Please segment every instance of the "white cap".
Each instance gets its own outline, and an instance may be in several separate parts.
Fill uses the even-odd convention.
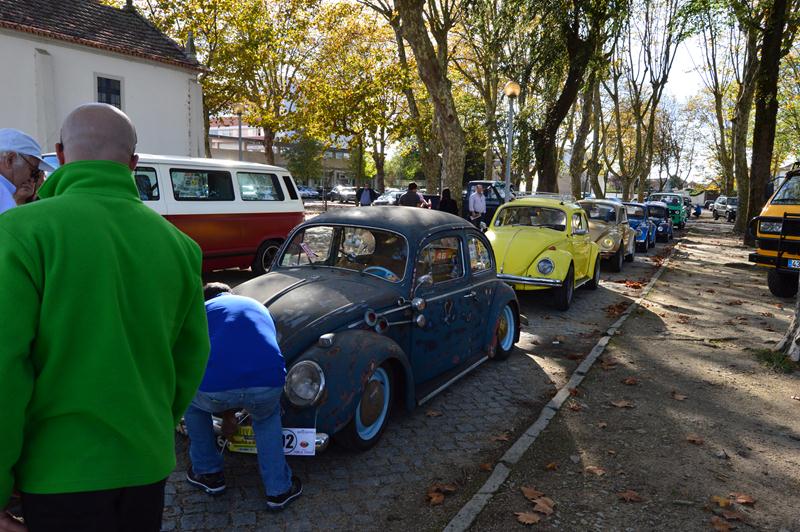
[[[10,128],[0,129],[0,153],[5,152],[11,152],[32,157],[40,161],[39,168],[48,171],[52,171],[55,169],[43,159],[41,155],[41,147],[32,137],[18,130]]]

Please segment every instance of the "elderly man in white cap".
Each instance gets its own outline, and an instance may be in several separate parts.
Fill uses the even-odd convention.
[[[7,128],[0,130],[0,213],[12,208],[17,204],[14,196],[18,188],[28,185],[39,177],[40,170],[53,170],[53,168],[42,159],[40,146],[32,137],[18,130]]]

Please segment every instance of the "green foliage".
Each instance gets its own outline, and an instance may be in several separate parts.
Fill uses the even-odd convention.
[[[323,173],[322,160],[324,152],[324,148],[321,143],[314,139],[304,136],[300,136],[289,150],[287,155],[288,161],[287,166],[294,178],[302,182],[307,182],[312,179],[317,179],[321,177]]]
[[[798,364],[790,360],[784,353],[768,349],[754,349],[753,352],[756,359],[769,369],[778,373],[791,373],[798,368]]]
[[[401,184],[413,181],[423,181],[424,177],[418,151],[410,146],[410,144],[405,144],[387,160],[386,169],[387,184],[390,183],[395,186],[400,186]]]

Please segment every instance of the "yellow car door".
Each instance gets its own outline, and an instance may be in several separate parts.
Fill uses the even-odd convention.
[[[590,276],[592,272],[589,272],[591,247],[590,244],[591,240],[588,230],[588,223],[583,212],[574,212],[572,218],[570,241],[572,246],[572,252],[575,265],[575,281]]]

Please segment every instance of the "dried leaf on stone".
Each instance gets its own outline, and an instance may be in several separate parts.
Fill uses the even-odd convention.
[[[643,500],[641,496],[636,492],[629,489],[625,491],[618,494],[619,499],[626,502],[642,502]]]
[[[686,436],[686,441],[693,444],[698,445],[703,445],[704,443],[704,439],[700,436],[696,434],[692,433],[691,433]]]
[[[718,532],[727,532],[733,529],[732,525],[723,519],[718,516],[713,516],[711,519],[711,523],[712,529]]]
[[[623,378],[622,383],[626,385],[637,385],[639,381],[638,380],[637,378],[633,377],[628,377],[624,379]]]
[[[569,405],[568,403],[568,408],[572,411],[580,411],[583,409],[582,408],[581,404],[575,401],[570,401]]]
[[[607,428],[608,424],[607,422],[600,422],[597,424],[598,428],[604,429]]]
[[[643,288],[643,284],[640,282],[636,281],[632,281],[626,280],[624,283],[625,286],[629,288],[635,289],[639,289]]]
[[[606,470],[601,467],[592,465],[593,466],[587,466],[584,470],[588,473],[592,473],[598,476],[602,476],[606,474]]]
[[[675,400],[680,401],[684,401],[688,396],[679,393],[674,390],[671,393],[671,397]]]
[[[725,508],[731,505],[731,500],[727,498],[719,496],[712,496],[711,501],[716,504],[721,508]]]
[[[445,495],[439,492],[431,492],[429,491],[427,495],[430,505],[433,506],[441,505],[444,501]]]
[[[731,493],[729,497],[733,498],[736,503],[744,505],[751,505],[755,504],[756,500],[750,496],[746,494],[742,493]]]
[[[570,395],[574,397],[580,395],[580,391],[576,388],[569,388],[568,391]]]
[[[553,471],[557,470],[558,466],[559,465],[555,462],[551,462],[545,465],[545,469],[549,471]]]
[[[531,512],[515,512],[518,522],[525,525],[530,525],[535,524],[539,522],[541,518],[538,514]]]
[[[634,404],[631,401],[622,399],[624,400],[611,401],[610,404],[618,408],[634,408]]]
[[[432,409],[428,409],[430,410],[427,410],[425,415],[428,417],[439,417],[443,415],[440,411]]]
[[[525,498],[533,502],[545,494],[541,492],[532,487],[522,486],[520,489]]]
[[[553,500],[547,497],[541,497],[532,502],[536,503],[533,511],[541,513],[545,515],[550,515],[554,512],[553,508],[555,504]]]
[[[491,439],[494,441],[505,442],[510,441],[510,437],[508,433],[504,431],[504,433],[497,435],[493,436]]]
[[[734,306],[738,306],[743,305],[744,302],[742,300],[736,299],[737,300],[732,300],[727,303],[729,305]]]
[[[479,469],[483,471],[491,472],[493,469],[493,467],[491,463],[483,463],[479,465]]]

